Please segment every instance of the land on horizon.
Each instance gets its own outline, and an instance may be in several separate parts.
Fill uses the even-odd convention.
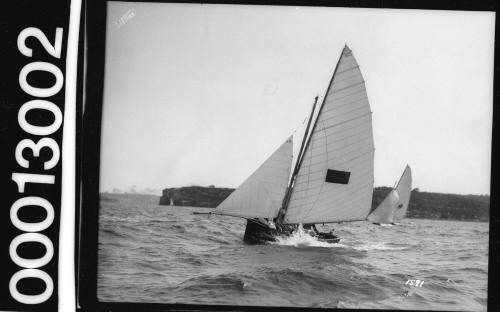
[[[480,195],[466,194],[468,195],[440,193],[421,191],[417,188],[412,190],[407,216],[407,218],[432,219],[458,220],[463,221],[476,221],[485,222],[489,221],[490,195]],[[159,196],[159,205],[169,205],[197,207],[204,208],[214,208],[235,190],[232,188],[227,188],[217,187],[211,185],[207,187],[201,186],[189,186],[163,189],[161,197],[156,190],[145,188],[149,192],[141,193],[141,189],[132,188],[127,191],[123,191],[116,189],[111,192],[104,192],[100,194],[123,194],[152,195]],[[383,186],[374,188],[372,203],[372,211],[385,198],[392,188]]]

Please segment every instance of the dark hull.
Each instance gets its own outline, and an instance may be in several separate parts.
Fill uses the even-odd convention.
[[[337,243],[341,240],[336,235],[329,233],[323,233],[319,232],[321,233],[316,233],[316,235],[313,235],[320,241],[321,241],[329,243]]]
[[[272,228],[267,224],[260,221],[256,219],[247,219],[247,223],[244,236],[244,242],[251,244],[259,244],[276,241],[276,237],[280,236],[284,236],[291,235],[297,227],[292,225],[284,225],[280,227],[276,228]]]
[[[285,225],[279,226],[275,229],[270,227],[265,223],[259,221],[255,219],[248,219],[245,231],[244,238],[244,242],[250,244],[261,244],[276,241],[276,237],[281,236],[288,236],[294,234],[292,233],[299,228],[295,225]],[[327,233],[319,232],[311,228],[306,229],[310,235],[317,238],[320,241],[331,243],[337,243],[341,240],[337,236],[331,233]]]
[[[248,218],[247,222],[244,237],[244,242],[251,244],[258,244],[275,241],[275,237],[279,235],[277,230],[271,228],[265,224],[258,221],[255,221]]]

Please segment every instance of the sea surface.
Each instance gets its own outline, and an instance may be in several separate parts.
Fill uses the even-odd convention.
[[[246,220],[221,216],[193,215],[192,211],[211,211],[208,209],[157,205],[160,197],[149,195],[121,194],[103,194],[101,198],[99,229],[98,294],[99,301],[114,302],[172,303],[356,308],[486,311],[488,259],[488,223],[413,219],[405,219],[400,225],[379,226],[364,222],[334,224],[335,233],[342,238],[339,244],[320,243],[303,232],[273,244],[249,245],[242,242]],[[331,228],[326,226],[318,226],[319,230]]]

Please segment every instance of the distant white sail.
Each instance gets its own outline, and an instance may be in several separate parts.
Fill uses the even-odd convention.
[[[370,210],[373,190],[374,150],[372,127],[372,117],[363,78],[358,65],[350,49],[346,46],[343,50],[314,125],[295,180],[284,218],[284,223],[320,223],[361,220],[365,220]]]
[[[249,218],[267,218],[272,219],[277,216],[280,207],[289,181],[292,159],[292,153],[293,145],[292,136],[287,141],[278,148],[267,160],[214,210],[213,214],[218,214]]]
[[[398,222],[405,218],[407,211],[409,203],[411,193],[412,181],[411,172],[411,168],[407,165],[395,189],[399,196],[399,201],[397,206],[394,212],[394,222]]]
[[[394,215],[395,209],[398,205],[400,199],[398,194],[396,190],[391,190],[385,198],[377,207],[368,217],[367,220],[374,223],[385,224],[389,224],[394,222]]]
[[[367,220],[376,223],[384,224],[388,223],[399,222],[405,217],[408,206],[411,193],[411,169],[407,165],[397,185],[367,218]]]

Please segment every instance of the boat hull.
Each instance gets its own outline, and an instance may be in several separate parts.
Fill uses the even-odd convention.
[[[276,241],[278,236],[287,236],[292,235],[294,231],[298,230],[298,226],[294,225],[286,225],[278,226],[278,228],[272,228],[267,224],[260,221],[256,219],[247,219],[247,223],[243,240],[245,243],[252,244],[262,244]],[[341,240],[337,236],[331,233],[326,233],[315,231],[311,229],[307,231],[309,235],[315,237],[319,241],[330,243],[337,243]]]
[[[331,243],[337,243],[341,240],[337,236],[330,233],[317,233],[313,235],[313,236],[317,238],[317,240],[324,242]]]
[[[267,225],[257,220],[247,219],[247,222],[244,237],[243,239],[245,243],[252,244],[263,244],[263,243],[276,241],[276,238],[279,234],[277,230],[271,228]]]

